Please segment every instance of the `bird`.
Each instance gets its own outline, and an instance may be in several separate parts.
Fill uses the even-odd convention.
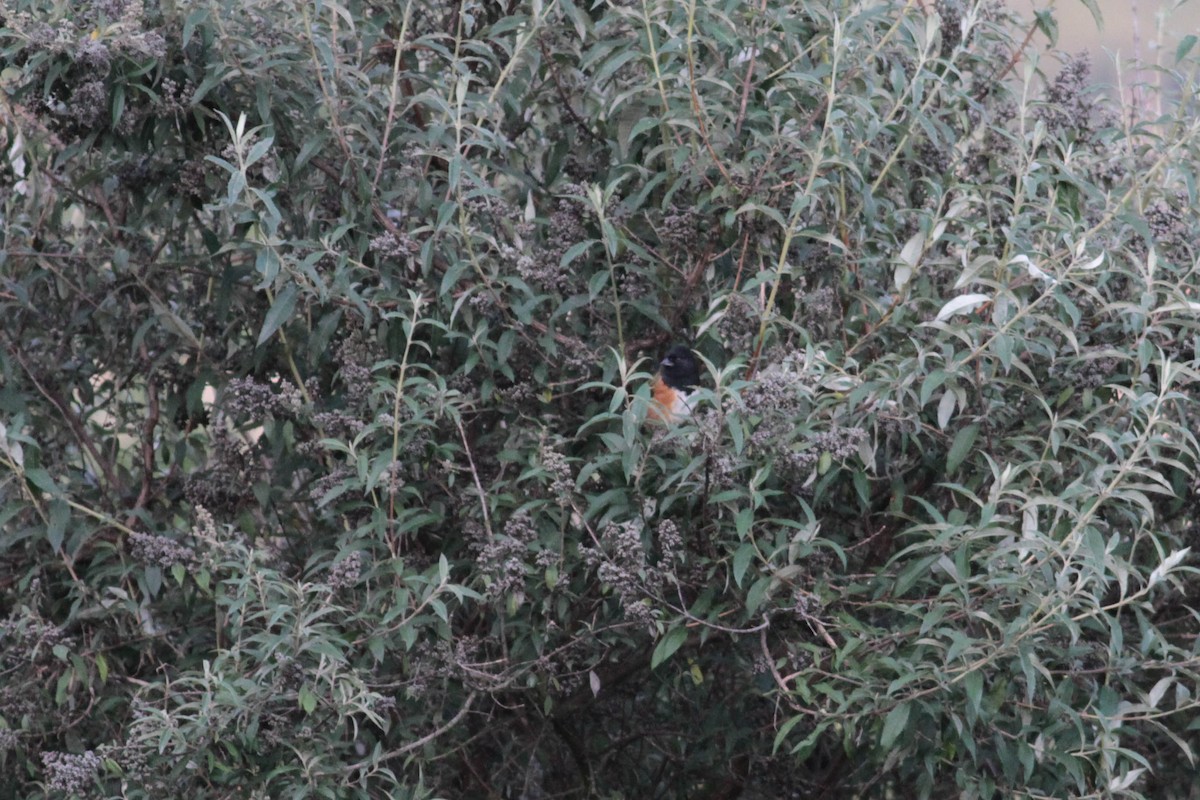
[[[653,402],[648,413],[648,418],[669,423],[677,422],[691,414],[689,399],[691,392],[699,383],[699,372],[697,359],[689,348],[680,344],[671,347],[660,362],[660,368],[654,380],[651,392]]]

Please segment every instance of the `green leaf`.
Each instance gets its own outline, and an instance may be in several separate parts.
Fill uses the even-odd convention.
[[[737,534],[740,539],[745,539],[750,532],[753,525],[754,517],[754,509],[749,507],[745,507],[738,510],[735,516],[735,527]]]
[[[208,15],[208,9],[201,8],[191,10],[185,19],[182,34],[182,38],[181,47],[186,48],[196,28],[201,22],[205,21]]]
[[[117,128],[123,115],[126,103],[126,89],[125,85],[119,83],[113,87],[112,94],[111,124],[113,128]]]
[[[766,596],[773,580],[772,576],[764,576],[754,583],[747,593],[746,600],[746,609],[748,613],[753,614],[756,612]]]
[[[280,260],[274,250],[269,247],[262,247],[257,252],[255,258],[255,272],[261,276],[259,281],[254,288],[260,290],[273,286],[280,271]],[[236,201],[244,186],[234,186],[239,182],[244,183],[244,178],[241,173],[231,176],[229,192],[231,203]]]
[[[655,647],[651,661],[651,670],[655,669],[674,654],[686,640],[688,636],[688,629],[682,625],[668,631]]]
[[[158,566],[147,566],[144,571],[144,580],[147,592],[153,597],[158,595],[162,587],[163,577],[161,568]]]
[[[191,346],[198,349],[202,347],[200,342],[191,329],[190,325],[177,314],[155,298],[151,298],[150,303],[163,327],[181,337]]]
[[[946,474],[951,475],[955,473],[973,446],[979,432],[979,423],[974,423],[959,430],[954,439],[946,459]]]
[[[294,283],[288,283],[277,295],[264,320],[262,328],[257,341],[257,345],[261,346],[289,319],[296,305],[298,290]]]
[[[308,685],[306,684],[300,688],[298,699],[299,705],[306,714],[312,714],[316,707],[317,703],[317,698]]]
[[[46,493],[52,496],[57,496],[61,493],[53,479],[45,469],[38,467],[32,467],[25,470],[24,474],[27,480],[36,487]]]
[[[733,575],[736,585],[741,586],[745,574],[756,553],[756,549],[753,543],[748,542],[741,545],[734,556],[733,563]]]
[[[263,158],[272,146],[274,141],[273,137],[267,137],[257,142],[253,145],[245,158],[244,164],[247,168]]]
[[[791,748],[791,754],[800,759],[804,759],[814,750],[832,723],[828,720],[821,720],[805,738]],[[774,740],[773,751],[777,751],[779,746],[798,721],[809,719],[801,715],[790,720],[781,727]]]
[[[603,291],[611,286],[612,278],[611,271],[606,269],[595,272],[588,280],[588,296],[589,300],[593,300],[600,295]]]
[[[777,224],[780,228],[785,229],[788,227],[788,223],[778,210],[768,205],[755,202],[746,202],[734,212],[735,216],[740,216],[750,211],[754,211],[762,214]]]
[[[1046,10],[1035,11],[1036,27],[1046,35],[1049,41],[1049,45],[1053,47],[1057,45],[1059,30],[1057,21],[1052,13]]]
[[[574,244],[566,250],[560,260],[559,268],[564,269],[580,256],[597,243],[597,240],[591,239]]]
[[[199,105],[212,89],[240,72],[232,67],[224,65],[210,68],[210,72],[198,86],[192,95],[192,105]]]
[[[975,669],[965,675],[963,681],[968,703],[967,707],[971,713],[971,717],[977,716],[981,709],[983,693],[983,676],[981,670]]]
[[[444,295],[450,294],[461,278],[463,274],[467,272],[471,265],[469,261],[464,259],[453,262],[447,268],[443,276],[440,288],[440,293]],[[480,291],[486,293],[492,293],[491,289],[481,285]]]
[[[65,537],[66,526],[70,519],[70,508],[64,500],[55,499],[50,502],[47,529],[47,538],[54,551],[60,551]]]
[[[1189,34],[1182,39],[1177,47],[1175,56],[1177,61],[1182,61],[1194,47],[1197,41],[1197,35]]]
[[[1090,12],[1094,20],[1098,30],[1102,32],[1104,29],[1104,23],[1101,11],[1097,0],[1080,0],[1083,4]]]
[[[905,728],[909,718],[911,706],[909,702],[901,702],[890,711],[885,720],[881,736],[880,745],[885,749],[891,747]]]
[[[736,414],[730,414],[727,419],[727,428],[733,441],[734,450],[734,454],[740,456],[743,452],[745,444],[745,437],[742,418]]]

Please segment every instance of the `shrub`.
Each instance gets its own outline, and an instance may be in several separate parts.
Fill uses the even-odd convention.
[[[1051,17],[1024,22],[993,3],[642,2],[159,3],[16,0],[3,7],[4,140],[0,536],[0,758],[5,796],[208,797],[1183,797],[1192,778],[1197,679],[1193,401],[1196,389],[1194,36],[1180,45],[1153,117],[1106,104],[1077,58],[1042,83]],[[654,359],[675,340],[694,344],[707,370],[690,419],[672,427],[646,420]]]

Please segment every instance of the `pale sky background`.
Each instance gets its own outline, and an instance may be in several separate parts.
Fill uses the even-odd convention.
[[[1096,0],[1103,19],[1103,30],[1098,30],[1092,15],[1081,0],[1010,0],[1014,7],[1022,10],[1051,8],[1059,24],[1059,49],[1071,53],[1085,50],[1091,54],[1094,78],[1104,82],[1115,82],[1114,57],[1118,55],[1122,63],[1131,64],[1136,54],[1145,63],[1153,64],[1160,57],[1165,65],[1173,65],[1175,49],[1183,38],[1189,34],[1200,35],[1200,0]],[[1200,43],[1191,53],[1200,55]],[[1046,64],[1047,71],[1057,71],[1052,65]]]

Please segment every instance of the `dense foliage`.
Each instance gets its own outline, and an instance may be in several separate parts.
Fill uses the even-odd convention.
[[[0,797],[375,798],[1186,797],[1195,772],[1200,584],[1192,564],[1198,316],[1195,61],[1186,38],[1135,109],[1106,108],[1081,59],[1052,59],[1053,19],[1019,20],[989,0],[858,4],[837,0],[415,0],[403,3],[8,0],[0,13],[0,202]],[[671,426],[646,420],[655,360],[675,341],[693,344],[707,368],[691,420]]]

